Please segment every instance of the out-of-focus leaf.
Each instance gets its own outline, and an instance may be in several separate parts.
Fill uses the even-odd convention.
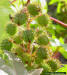
[[[41,67],[40,69],[36,69],[30,73],[28,74],[31,75],[40,75],[43,69]]]
[[[12,11],[11,12],[9,1],[7,0],[1,0],[0,3],[0,43],[2,39],[6,37],[7,37],[7,35],[5,31],[5,29],[6,25],[9,20],[9,15]]]
[[[63,0],[66,2],[67,4],[67,0]]]
[[[66,72],[67,74],[67,65],[63,65],[65,66],[57,70],[57,72]]]
[[[60,9],[62,4],[59,2],[57,6],[57,13],[60,13]]]
[[[61,46],[61,45],[60,41],[56,38],[57,39],[52,39],[51,41],[51,45],[57,47],[57,46]]]
[[[47,4],[46,0],[40,0],[41,5],[42,13],[46,13],[47,11]]]
[[[5,64],[4,59],[3,61],[0,57],[0,70],[2,70],[8,74],[11,75],[16,75],[13,70],[15,70],[13,68]]]
[[[64,44],[64,38],[60,37],[59,40],[61,44]]]
[[[62,31],[66,29],[60,25],[56,25],[56,31],[59,32],[62,30]]]
[[[7,73],[2,70],[0,70],[0,75],[9,75]]]
[[[67,59],[67,44],[61,44],[62,47],[60,48],[59,52],[64,56],[65,59]],[[62,48],[63,47],[63,48]]]
[[[50,5],[54,4],[55,3],[61,1],[59,0],[51,0],[49,4]]]
[[[7,37],[7,35],[5,31],[6,26],[8,21],[9,21],[9,15],[11,10],[7,8],[3,7],[1,7],[0,10],[0,43],[2,39],[6,37]]]
[[[61,44],[62,47],[66,50],[67,50],[67,44]]]
[[[21,0],[17,0],[11,5],[11,9],[15,12],[19,12],[22,8],[24,3],[23,2],[25,1]]]
[[[19,62],[15,55],[12,55],[13,63],[14,68],[17,75],[23,75],[21,74],[25,75],[29,74],[28,73],[23,64],[21,63],[23,62]]]
[[[10,75],[28,75],[28,73],[21,61],[13,54],[12,54],[8,52],[5,53],[8,54],[9,58],[11,59],[8,61],[12,63],[10,65],[6,64],[5,64],[4,60],[0,59],[0,69],[4,71]]]
[[[10,4],[8,0],[1,0],[0,3],[0,7],[9,7]]]

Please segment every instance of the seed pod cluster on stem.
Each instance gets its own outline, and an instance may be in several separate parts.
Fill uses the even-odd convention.
[[[42,75],[46,72],[55,72],[58,68],[57,61],[53,61],[55,60],[50,56],[53,56],[49,54],[50,52],[49,53],[50,49],[49,51],[50,43],[50,36],[47,31],[46,27],[48,27],[49,21],[49,16],[46,15],[48,14],[43,14],[41,11],[41,10],[40,6],[32,3],[28,3],[28,5],[24,6],[22,10],[14,14],[16,15],[13,16],[13,20],[8,23],[10,24],[7,24],[6,29],[7,34],[9,34],[9,40],[8,38],[3,40],[1,44],[1,48],[2,50],[6,50],[14,53],[19,57],[24,64],[28,71],[29,69],[29,71],[37,68],[43,68],[43,70],[41,74]],[[35,24],[33,25],[38,25],[38,27],[34,26],[36,27],[34,28],[31,27],[33,21],[35,21]]]

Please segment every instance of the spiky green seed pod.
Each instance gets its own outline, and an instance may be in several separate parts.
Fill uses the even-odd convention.
[[[25,30],[23,33],[23,38],[25,42],[32,42],[34,39],[33,31],[31,30]]]
[[[44,63],[40,66],[44,69],[43,70],[41,74],[41,75],[45,75],[45,73],[50,72],[51,72],[51,68],[48,64]],[[47,75],[47,74],[46,73],[46,75]]]
[[[44,15],[42,15],[38,17],[37,20],[38,24],[42,26],[46,26],[48,23],[48,16]]]
[[[31,55],[27,53],[23,53],[22,58],[23,63],[26,64],[31,64],[31,59],[32,61],[31,56]]]
[[[36,35],[39,36],[41,35],[43,31],[41,30],[40,29],[37,33],[36,31]]]
[[[53,72],[57,70],[58,69],[58,65],[57,65],[56,61],[52,60],[50,60],[47,62],[48,64],[51,68]]]
[[[39,9],[36,5],[32,4],[29,4],[27,8],[29,12],[32,16],[35,16],[39,14],[40,7]]]
[[[40,47],[39,49],[38,47],[37,54],[36,52],[37,57],[43,59],[47,59],[48,56],[47,51],[45,48]]]
[[[28,72],[29,71],[33,71],[31,70],[35,69],[35,65],[31,66],[29,65],[28,64],[26,68]]]
[[[44,63],[45,64],[42,64],[43,71],[42,72],[40,75],[49,75],[48,72],[51,72],[51,68],[48,64]]]
[[[16,44],[21,44],[22,40],[21,36],[15,36],[14,41]]]
[[[17,14],[16,14],[13,20],[14,22],[15,23],[19,25],[24,25],[22,24],[26,23],[28,17],[26,13],[19,13]]]
[[[12,45],[12,41],[11,43],[8,39],[4,39],[6,40],[3,40],[1,44],[1,48],[2,50],[6,50],[10,51],[12,47],[13,43]]]
[[[6,28],[6,32],[10,35],[12,36],[16,34],[15,33],[17,32],[17,26],[13,24],[8,24]]]
[[[15,51],[17,54],[17,55],[22,57],[23,51],[22,47],[17,47],[15,50]]]
[[[49,42],[49,40],[47,36],[43,35],[42,35],[38,37],[37,43],[40,45],[47,45]]]
[[[36,57],[35,60],[36,65],[37,64],[41,64],[42,61],[43,63],[43,59]]]

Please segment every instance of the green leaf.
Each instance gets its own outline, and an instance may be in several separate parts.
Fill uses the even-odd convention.
[[[64,67],[61,67],[61,68],[56,71],[58,72],[66,72],[67,74],[67,65],[64,65]]]
[[[61,36],[59,39],[59,40],[61,44],[64,44],[64,40]]]
[[[0,3],[0,7],[8,7],[10,4],[8,0],[1,0]]]
[[[61,1],[59,0],[51,0],[49,3],[49,5],[51,5],[55,3]]]
[[[62,4],[59,2],[57,6],[57,13],[58,13],[62,12],[60,10]]]
[[[63,47],[61,47],[59,51],[64,56],[65,59],[67,59],[67,51],[64,49],[65,47],[67,47],[67,45],[62,45]],[[63,47],[64,47],[64,48]]]
[[[0,69],[4,71],[10,75],[23,75],[21,74],[26,75],[28,75],[28,73],[21,61],[18,60],[18,57],[17,59],[15,55],[8,52],[6,52],[8,55],[10,59],[9,62],[11,61],[11,66],[7,64],[6,65],[2,59],[0,59]],[[3,67],[2,68],[2,66],[3,66]]]
[[[66,2],[67,4],[67,0],[63,0]]]
[[[9,14],[12,12],[10,8],[8,0],[1,0],[0,3],[0,43],[2,39],[7,37],[8,36],[5,31],[5,29],[7,21],[9,21]]]
[[[41,68],[39,69],[35,69],[34,71],[30,72],[30,75],[40,75],[43,69]]]

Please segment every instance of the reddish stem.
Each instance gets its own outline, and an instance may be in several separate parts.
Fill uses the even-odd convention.
[[[63,22],[52,17],[50,17],[50,19],[57,23],[61,24],[62,26],[67,27],[67,24],[63,23]],[[61,14],[61,16],[62,16],[62,15]]]
[[[27,4],[31,3],[30,2],[30,0],[27,0]]]
[[[27,46],[28,50],[27,51],[29,54],[31,52],[30,47],[30,43],[31,45],[30,41]]]

